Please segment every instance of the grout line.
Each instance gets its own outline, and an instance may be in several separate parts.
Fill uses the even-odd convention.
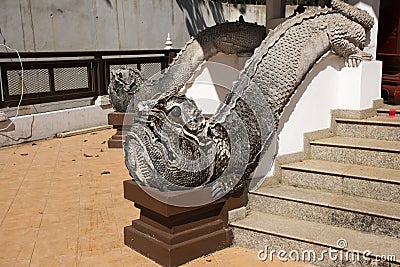
[[[43,213],[41,214],[41,218],[38,231],[37,232],[31,256],[29,260],[29,265],[31,265],[32,260],[35,250],[39,235],[41,231],[41,227],[42,225],[43,219],[46,209],[48,201],[48,197],[50,193],[50,191],[52,187],[53,182],[52,182],[54,175],[54,171],[51,179],[51,181],[47,195],[45,204],[43,209]],[[61,148],[61,142],[59,142],[58,145],[57,157],[57,161],[55,169],[57,168],[58,162],[58,157],[60,153]]]
[[[35,151],[34,155],[31,162],[27,168],[26,169],[25,173],[23,174],[23,178],[15,194],[13,199],[8,208],[4,216],[1,221],[0,225],[0,229],[1,228],[4,222],[4,221],[8,214],[11,208],[14,203],[15,199],[17,196],[28,173],[29,168],[32,164],[33,161],[37,154],[39,147],[37,147]],[[13,158],[17,156],[16,152],[18,149],[19,148],[23,146],[16,146],[13,152],[13,157],[10,161],[11,163]]]
[[[80,226],[81,220],[80,222],[81,216],[81,198],[82,180],[83,178],[81,177],[84,177],[82,173],[83,173],[83,161],[81,160],[83,156],[83,140],[80,140],[80,142],[79,151],[81,152],[80,155],[81,158],[78,160],[80,168],[79,169],[79,173],[83,176],[79,176],[80,187],[79,188],[79,198],[78,217],[78,231],[77,244],[76,251],[75,266],[78,267],[79,265],[80,258],[79,253],[79,246],[81,241],[80,234]]]
[[[312,141],[314,142],[309,143],[314,146],[318,146],[336,148],[341,148],[357,150],[373,151],[377,152],[394,153],[400,153],[400,149],[396,148],[388,148],[373,146],[375,147],[370,146],[355,144],[332,143],[324,142]],[[394,143],[398,141],[387,141],[385,141],[387,142],[392,142]],[[386,140],[377,140],[380,141],[384,141]]]
[[[342,123],[348,125],[353,125],[372,126],[378,126],[395,127],[400,125],[400,121],[381,121],[377,120],[359,119],[361,120],[353,119],[336,119],[337,122]]]
[[[18,193],[21,187],[26,175],[26,172],[23,176],[22,181],[21,181],[19,186],[10,204],[9,205],[9,206],[6,212],[1,220],[0,224],[0,228],[1,228],[5,219],[11,208]],[[18,148],[14,148],[13,153],[13,155],[16,155],[16,153],[15,153],[17,149]],[[12,163],[12,159],[11,158],[10,163]]]

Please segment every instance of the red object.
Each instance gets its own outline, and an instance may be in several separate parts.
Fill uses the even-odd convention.
[[[389,112],[389,117],[395,117],[396,115],[396,110],[394,109],[390,109]]]

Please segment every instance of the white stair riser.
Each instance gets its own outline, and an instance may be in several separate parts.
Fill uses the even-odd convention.
[[[370,124],[364,124],[348,123],[338,122],[336,128],[336,134],[339,136],[351,137],[366,138],[382,140],[395,141],[400,141],[400,126],[386,126]]]
[[[311,154],[311,159],[317,159],[353,164],[394,169],[400,169],[400,159],[399,152],[383,151],[365,149],[330,146],[312,144],[310,152]]]
[[[359,179],[352,177],[318,173],[314,172],[308,172],[297,170],[282,169],[282,183],[286,185],[319,190],[342,193],[350,195],[370,198],[400,203],[400,185],[381,181]]]
[[[347,266],[360,267],[371,266],[400,267],[399,262],[393,263],[381,262],[371,263],[371,260],[365,260],[361,255],[358,262],[356,255],[353,262],[351,254],[347,254],[350,261],[346,261],[346,256],[342,257],[343,261],[340,261],[340,252],[332,254],[332,259],[330,259],[327,252],[330,247],[325,244],[317,243],[315,241],[311,243],[304,240],[300,240],[292,237],[286,237],[265,233],[253,231],[241,228],[233,227],[234,243],[235,246],[240,246],[249,249],[254,250],[255,257],[257,257],[260,250],[264,251],[268,249],[268,252],[271,253],[271,250],[275,250],[275,256],[273,259],[272,263],[278,264],[282,262],[277,257],[277,252],[281,250],[285,251],[288,254],[292,251],[298,251],[300,260],[301,256],[304,251],[311,251],[315,252],[317,261],[313,261],[313,256],[311,256],[311,262],[307,262],[308,258],[308,252],[304,254],[305,263],[308,263],[314,266],[331,267],[343,267]],[[263,262],[267,264],[271,263],[269,257]],[[335,259],[334,255],[338,255],[337,260],[333,260]],[[265,254],[260,253],[261,259]],[[291,253],[292,257],[296,257],[296,255]],[[342,255],[347,255],[343,250]],[[321,257],[322,253],[324,253],[325,257]],[[318,258],[323,260],[318,261]]]
[[[249,194],[249,203],[250,209],[262,212],[267,213],[310,221],[314,222],[343,227],[355,230],[380,234],[400,238],[400,220],[382,217],[374,215],[365,214],[349,210],[343,210],[335,208],[306,203],[285,199],[280,199],[263,195]]]

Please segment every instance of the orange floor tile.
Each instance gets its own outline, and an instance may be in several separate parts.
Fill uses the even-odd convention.
[[[123,159],[122,149],[107,149],[107,141],[115,130],[106,130],[60,139],[49,139],[0,149],[0,266],[158,266],[153,262],[123,245],[123,227],[139,216],[139,211],[133,207],[131,202],[123,198],[122,181],[129,178]],[[236,247],[232,247],[201,258],[187,264],[189,266],[307,266],[299,263],[262,263],[257,260],[256,252]]]

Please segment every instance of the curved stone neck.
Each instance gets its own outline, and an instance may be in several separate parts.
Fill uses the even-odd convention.
[[[349,0],[348,2],[349,4],[367,11],[370,15],[374,17],[375,23],[373,27],[370,31],[367,37],[367,45],[365,51],[373,55],[375,59],[377,46],[378,24],[379,12],[380,4],[380,0]],[[267,27],[267,32],[271,29],[275,28],[278,24],[285,20],[285,10],[286,0],[267,0],[267,11],[265,20]]]

